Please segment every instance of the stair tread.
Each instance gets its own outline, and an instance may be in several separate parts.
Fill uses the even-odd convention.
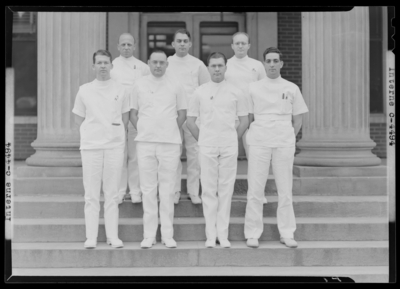
[[[307,249],[341,248],[388,248],[388,241],[298,241],[299,248],[292,250]],[[39,242],[37,243],[12,243],[12,250],[88,250],[83,247],[83,242]],[[177,249],[171,249],[167,248],[159,242],[149,250],[171,250],[194,249],[212,250],[208,248],[205,248],[204,241],[179,241]],[[140,248],[140,242],[124,242],[124,247],[119,249],[115,249],[111,247],[104,242],[98,242],[97,246],[95,250],[145,250]],[[260,241],[260,245],[258,249],[289,249],[282,244],[278,241]],[[246,246],[246,242],[242,241],[231,241],[231,249],[220,248],[218,244],[214,249],[230,250],[235,249],[240,249],[255,250]]]
[[[350,224],[355,223],[383,223],[387,224],[388,220],[387,217],[346,217],[342,218],[338,217],[299,217],[295,219],[297,224],[308,224],[340,223]],[[16,217],[13,221],[15,225],[84,225],[84,218],[62,218],[58,219],[56,218],[50,219],[46,218],[42,219],[38,218],[34,219],[17,219]],[[206,220],[202,217],[174,217],[174,224],[204,224]],[[142,218],[119,218],[119,225],[142,225],[143,221]],[[263,217],[264,224],[270,223],[273,224],[277,223],[277,217]],[[230,217],[230,223],[244,223],[244,217]],[[100,224],[104,224],[104,219],[100,217]]]
[[[389,270],[389,266],[304,266],[282,267],[267,266],[257,267],[243,267],[229,266],[201,267],[198,266],[194,267],[135,267],[127,268],[121,267],[71,268],[13,268],[13,276],[106,276],[202,276],[340,276],[344,277],[354,275],[388,275]]]
[[[371,203],[380,202],[388,202],[388,197],[383,195],[381,196],[333,196],[329,195],[325,196],[309,196],[293,195],[293,202],[335,202],[339,203],[346,202],[373,202]],[[84,202],[84,197],[79,195],[49,195],[45,196],[14,196],[13,201],[16,202],[58,202],[62,203],[69,202]],[[234,195],[232,199],[234,201],[246,201],[247,196],[240,196]],[[271,195],[267,197],[268,202],[278,202],[278,195]],[[182,194],[181,201],[189,201],[186,194]],[[100,200],[102,201],[105,199],[101,196]]]

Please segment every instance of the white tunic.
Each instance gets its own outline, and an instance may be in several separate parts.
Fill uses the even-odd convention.
[[[130,108],[138,110],[139,119],[137,125],[138,134],[134,141],[154,142],[182,144],[182,142],[177,122],[178,110],[187,109],[186,95],[184,90],[180,84],[165,75],[159,78],[155,77],[150,74],[139,79],[133,88],[130,100]]]
[[[129,102],[129,93],[122,85],[111,79],[104,81],[100,81],[96,79],[79,87],[79,90],[75,99],[75,103],[72,112],[77,115],[85,118],[80,128],[80,149],[105,149],[124,148],[125,142],[125,131],[122,119],[122,114],[130,111]]]
[[[217,83],[211,81],[200,86],[194,93],[187,116],[201,117],[200,133],[198,142],[199,146],[213,146],[217,147],[234,146],[238,146],[238,139],[237,132],[235,128],[235,120],[237,116],[248,116],[248,107],[246,98],[241,90],[224,80],[223,82]]]
[[[120,56],[113,60],[112,65],[113,63],[113,68],[110,72],[110,77],[123,85],[131,87],[134,85],[136,80],[142,76],[149,75],[150,71],[148,65],[132,56],[132,57],[127,58]]]
[[[251,123],[246,141],[250,145],[257,145],[271,147],[287,147],[295,145],[295,138],[294,129],[292,125],[292,115],[296,115],[308,112],[307,106],[305,103],[299,88],[296,84],[286,80],[280,76],[275,79],[265,78],[249,85],[249,95],[250,99],[249,106],[249,112],[254,114],[254,122]]]
[[[243,90],[248,90],[248,84],[262,79],[266,77],[266,73],[263,64],[259,61],[249,57],[247,55],[241,59],[240,59],[235,56],[231,57],[227,62],[227,70],[225,74],[225,79],[229,82]]]
[[[210,81],[210,75],[207,68],[202,61],[195,57],[189,54],[183,57],[179,57],[175,54],[168,57],[168,67],[166,73],[167,76],[173,77],[182,84],[186,92],[188,99],[188,104],[190,98],[197,87],[205,83]]]

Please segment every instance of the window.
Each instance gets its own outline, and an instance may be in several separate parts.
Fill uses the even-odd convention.
[[[147,57],[155,50],[160,50],[164,51],[167,55],[167,57],[175,54],[175,50],[171,44],[173,42],[175,30],[187,28],[185,22],[148,22],[147,29],[147,49],[148,53]]]
[[[231,47],[232,39],[232,35],[238,31],[238,22],[200,22],[200,58],[207,66],[207,60],[210,54],[214,52],[221,52],[228,58],[233,57],[234,53]]]
[[[15,88],[14,96],[15,100],[15,116],[37,116],[37,32],[36,28],[37,18],[37,12],[15,12],[13,16],[13,27],[12,50],[12,67],[14,68]]]
[[[382,14],[382,7],[371,6],[369,7],[370,23],[370,113],[383,113],[383,106],[384,102],[383,93],[383,52],[382,43],[383,39]]]

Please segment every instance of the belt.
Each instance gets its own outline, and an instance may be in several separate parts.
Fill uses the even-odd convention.
[[[292,120],[292,115],[290,114],[254,114],[254,116],[255,120],[259,121],[259,120],[263,121],[274,120],[279,120],[283,121]]]

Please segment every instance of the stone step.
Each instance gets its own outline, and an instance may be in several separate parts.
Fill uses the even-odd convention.
[[[388,283],[389,279],[389,266],[306,266],[276,267],[264,266],[260,267],[226,266],[214,267],[216,266],[202,267],[197,266],[195,267],[145,267],[123,268],[119,267],[73,268],[13,268],[13,276],[96,276],[100,277],[107,276],[129,277],[154,276],[200,276],[204,277],[208,276],[241,277],[281,277],[285,280],[290,281],[289,277],[339,277],[339,279],[333,279],[333,281],[342,282],[343,277],[351,278],[355,283]],[[257,280],[268,282],[272,280],[266,278]],[[134,279],[131,281],[140,281]],[[323,278],[320,282],[324,282]]]
[[[361,195],[369,196],[380,195],[387,195],[387,179],[385,176],[367,177],[363,176],[357,177],[301,177],[293,176],[293,195],[326,195],[343,196],[350,195],[354,196]],[[84,192],[82,178],[78,177],[16,177],[13,181],[14,195],[50,195],[54,194],[59,195],[83,195]],[[248,186],[247,183],[247,175],[237,175],[234,190],[234,195],[246,195]],[[267,195],[274,195],[277,191],[274,177],[270,175],[270,179],[267,181],[265,191]],[[182,176],[182,192],[186,194],[186,176]]]
[[[298,248],[292,249],[286,247],[277,241],[261,242],[260,247],[256,249],[248,248],[244,242],[232,242],[232,247],[228,249],[219,247],[213,248],[205,248],[204,241],[178,242],[178,248],[170,249],[158,243],[150,249],[140,249],[140,242],[124,242],[124,248],[115,249],[103,242],[99,242],[96,249],[84,249],[82,242],[60,243],[15,243],[12,247],[13,268],[63,268],[110,267],[114,268],[125,267],[199,267],[240,266],[250,267],[271,266],[291,267],[296,266],[388,266],[388,241],[320,241],[300,242]]]
[[[298,241],[371,241],[388,240],[388,222],[386,217],[377,217],[337,218],[296,218],[297,227],[294,238]],[[83,218],[73,218],[69,219],[14,219],[13,234],[13,242],[30,242],[34,243],[41,242],[84,242],[86,238],[85,235],[85,223]],[[174,218],[174,237],[176,241],[205,241],[205,222],[204,218]],[[143,236],[143,223],[141,218],[120,218],[119,223],[119,237],[125,242],[138,242],[142,240]],[[236,241],[244,241],[244,217],[233,217],[230,219],[229,234],[229,240]],[[264,241],[270,241],[279,240],[276,218],[266,217],[264,220],[264,230],[260,239]],[[98,240],[102,242],[106,239],[105,234],[104,219],[100,219],[99,234]],[[158,228],[157,235],[157,239],[160,240],[160,228]]]
[[[387,216],[387,196],[294,196],[293,199],[295,213],[296,217],[361,217],[365,216],[372,217],[383,217]],[[13,200],[14,218],[84,218],[84,200],[83,196],[70,195],[72,196],[16,196]],[[203,212],[202,205],[193,205],[186,195],[182,195],[180,203],[175,206],[174,217],[203,217]],[[120,210],[120,218],[143,218],[143,213],[142,203],[134,204],[130,202],[130,196],[127,194],[127,200],[119,206]],[[231,212],[231,217],[244,217],[247,201],[245,196],[235,196],[232,201]],[[263,213],[265,217],[272,217],[276,216],[278,196],[268,196],[268,203],[264,205]],[[103,217],[103,198],[101,198],[101,209],[100,216]]]

